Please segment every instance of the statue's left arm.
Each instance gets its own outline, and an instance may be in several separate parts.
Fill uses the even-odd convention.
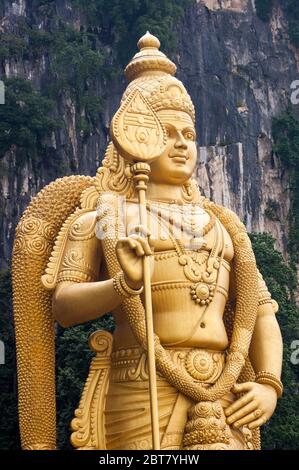
[[[259,272],[259,298],[260,296],[257,319],[253,335],[249,353],[251,362],[257,375],[260,371],[267,371],[280,378],[281,374],[283,347],[282,339],[280,329],[276,318],[276,314],[278,310],[278,306],[276,301],[272,300],[265,283]]]
[[[260,273],[259,273],[259,302],[257,318],[249,352],[250,360],[256,375],[256,382],[249,382],[235,385],[232,391],[236,393],[243,393],[245,394],[226,410],[228,423],[239,427],[246,424],[252,429],[260,426],[270,419],[276,407],[277,399],[281,394],[280,385],[280,380],[282,363],[283,345],[280,329],[275,315],[278,310],[278,305],[272,298]]]

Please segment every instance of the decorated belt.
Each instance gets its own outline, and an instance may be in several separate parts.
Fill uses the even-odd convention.
[[[197,348],[185,348],[183,349],[167,349],[173,362],[184,369],[194,380],[202,383],[211,384],[215,383],[224,368],[226,353],[225,351],[213,351]],[[113,383],[132,381],[144,381],[149,379],[148,371],[147,354],[142,348],[123,348],[113,352],[111,358],[111,366],[110,381]],[[157,380],[163,380],[162,376],[157,370]]]

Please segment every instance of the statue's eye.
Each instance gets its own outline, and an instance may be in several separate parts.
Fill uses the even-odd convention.
[[[186,140],[195,141],[195,136],[194,132],[190,131],[187,131],[184,135],[184,136]]]
[[[165,128],[165,132],[167,137],[170,137],[170,129],[169,128]]]

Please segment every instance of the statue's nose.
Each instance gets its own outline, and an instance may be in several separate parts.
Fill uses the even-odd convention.
[[[181,148],[186,149],[188,148],[187,143],[182,133],[180,132],[177,133],[177,138],[174,147],[177,148]]]

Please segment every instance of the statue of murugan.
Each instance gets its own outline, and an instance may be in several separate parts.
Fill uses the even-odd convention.
[[[97,319],[108,312],[112,312],[115,322],[114,334],[99,330],[90,335],[89,345],[94,354],[79,405],[71,424],[71,443],[77,449],[133,449],[243,450],[260,448],[259,428],[269,420],[283,391],[281,380],[282,340],[275,314],[278,310],[257,267],[250,240],[243,225],[234,212],[205,198],[192,178],[197,158],[194,106],[183,84],[174,77],[176,65],[159,50],[160,41],[147,32],[138,42],[139,51],[127,65],[125,73],[129,83],[111,125],[111,136],[102,165],[94,176],[71,176],[58,179],[39,192],[26,209],[17,227],[13,253],[13,291],[17,354],[20,430],[23,449],[56,449],[55,364],[55,321],[66,327]],[[152,328],[145,315],[147,307],[152,315]]]

